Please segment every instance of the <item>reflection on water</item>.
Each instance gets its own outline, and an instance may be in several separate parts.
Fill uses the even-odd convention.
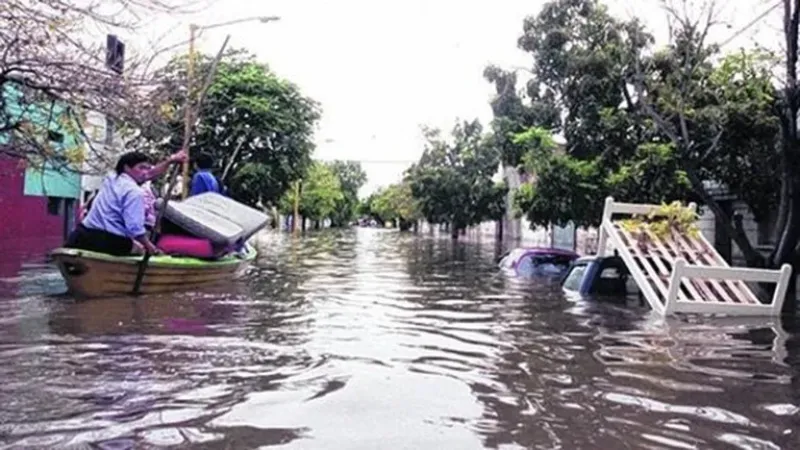
[[[52,282],[55,273],[36,268],[10,280],[16,294],[0,302],[0,445],[4,448],[65,448],[92,445],[111,449],[156,447],[368,449],[387,448],[553,448],[576,449],[669,448],[800,449],[800,338],[766,321],[698,318],[660,320],[638,309],[566,301],[556,287],[499,277],[493,264],[500,251],[494,244],[460,243],[370,229],[349,232],[327,232],[300,239],[278,234],[265,236],[259,247],[263,255],[245,281],[224,289],[157,297],[107,299],[75,303],[66,296],[48,295],[64,289]],[[48,282],[26,284],[31,278]]]

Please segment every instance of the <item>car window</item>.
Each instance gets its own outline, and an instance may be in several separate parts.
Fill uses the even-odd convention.
[[[592,288],[592,293],[600,295],[626,295],[627,291],[626,287],[625,266],[614,260],[607,260],[604,263],[598,278],[596,279]]]
[[[527,276],[532,275],[535,267],[533,259],[530,255],[526,255],[519,259],[516,269],[519,275]]]
[[[562,285],[563,288],[569,290],[574,291],[578,291],[587,268],[586,264],[579,265],[573,266],[566,276]]]
[[[600,275],[601,280],[602,279],[619,279],[622,275],[618,267],[606,267],[608,268],[604,268]]]

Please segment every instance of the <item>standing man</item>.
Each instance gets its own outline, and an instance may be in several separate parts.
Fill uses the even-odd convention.
[[[207,153],[200,153],[195,160],[195,165],[196,171],[191,181],[189,196],[197,195],[206,192],[210,192],[221,193],[220,185],[217,179],[211,172],[213,165],[213,158]]]

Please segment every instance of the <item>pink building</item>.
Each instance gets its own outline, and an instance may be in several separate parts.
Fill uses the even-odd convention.
[[[61,245],[74,224],[74,206],[76,202],[75,198],[53,197],[38,195],[25,195],[26,171],[22,161],[0,154],[0,209],[4,216],[0,222],[0,262],[0,277],[8,277],[16,275],[23,261],[43,260],[49,251]]]

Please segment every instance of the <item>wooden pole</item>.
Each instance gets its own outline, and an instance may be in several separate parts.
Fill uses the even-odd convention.
[[[191,117],[191,106],[193,103],[193,85],[194,71],[195,49],[195,38],[197,26],[193,24],[189,25],[190,30],[189,49],[187,67],[187,107],[185,113],[185,122],[184,137],[189,136],[192,124]],[[189,182],[189,172],[190,150],[184,139],[184,148],[187,153],[187,160],[183,162],[182,169],[182,198],[184,199],[188,196]]]
[[[186,124],[183,145],[183,149],[187,150],[192,137],[194,117],[199,114],[206,93],[216,73],[217,66],[223,55],[225,49],[231,36],[227,36],[221,48],[212,63],[210,70],[202,87],[198,101],[194,109],[192,103],[187,103]],[[166,210],[177,175],[177,168],[172,172],[168,191],[164,197],[164,201],[157,213],[152,239],[156,239],[157,235],[160,231],[161,223],[163,215]],[[152,255],[148,250],[145,254],[140,264],[132,291],[134,295],[139,295],[143,278]],[[188,170],[185,162],[184,164],[184,171]],[[184,183],[186,182],[186,177],[184,177]],[[184,184],[184,190],[186,188],[186,184]]]

